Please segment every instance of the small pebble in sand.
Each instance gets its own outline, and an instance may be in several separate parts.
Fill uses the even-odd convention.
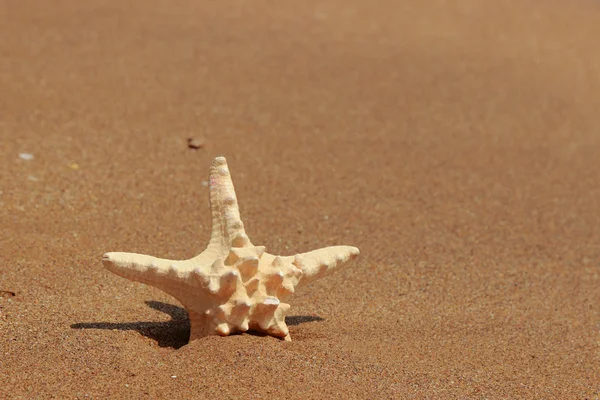
[[[174,379],[178,377],[176,375],[172,375],[172,376],[170,377]]]
[[[204,181],[206,180],[202,181],[201,180],[201,184],[203,187],[207,187],[208,185],[208,181]]]
[[[202,149],[205,145],[205,140],[202,138],[193,138],[191,137],[187,139],[188,145],[189,148],[194,149]]]
[[[19,153],[19,157],[24,160],[28,161],[34,159],[34,156],[32,154],[28,153]]]

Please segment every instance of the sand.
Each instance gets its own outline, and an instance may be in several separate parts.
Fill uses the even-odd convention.
[[[596,1],[387,1],[141,1],[0,1],[0,399],[104,398],[475,399],[600,398],[600,61],[600,3]],[[158,290],[117,277],[102,268],[100,259],[106,251],[129,251],[176,259],[191,257],[204,248],[211,230],[206,181],[211,160],[220,154],[228,159],[248,235],[273,254],[292,254],[335,244],[357,245],[362,253],[356,265],[301,289],[290,301],[291,343],[252,334],[206,338],[187,344],[189,322],[179,303]],[[188,149],[189,137],[203,138],[203,148]]]

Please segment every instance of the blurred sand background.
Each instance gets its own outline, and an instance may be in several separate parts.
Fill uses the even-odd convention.
[[[600,1],[280,1],[16,1],[0,1],[0,399],[91,398],[193,398],[580,399],[600,398]],[[228,337],[209,337],[186,345],[188,318],[175,300],[158,290],[122,279],[104,270],[99,259],[105,251],[139,252],[166,258],[189,258],[204,248],[211,230],[206,181],[211,160],[218,155],[227,156],[249,236],[273,254],[292,254],[334,244],[356,245],[362,250],[357,264],[299,291],[290,301],[291,343],[247,334]],[[187,137],[203,137],[207,146],[197,151],[187,148]],[[20,159],[20,152],[34,155],[33,160]]]

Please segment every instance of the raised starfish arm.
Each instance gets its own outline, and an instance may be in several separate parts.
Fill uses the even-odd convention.
[[[332,246],[296,255],[294,259],[293,264],[303,272],[302,276],[298,284],[300,286],[311,282],[329,274],[345,263],[349,265],[349,262],[359,255],[360,252],[358,248],[350,246]]]
[[[217,157],[212,163],[210,169],[209,183],[210,191],[210,204],[212,212],[212,232],[209,247],[216,250],[228,251],[232,247],[241,247],[252,246],[245,232],[244,226],[240,216],[237,199],[229,170],[226,161],[225,157]]]

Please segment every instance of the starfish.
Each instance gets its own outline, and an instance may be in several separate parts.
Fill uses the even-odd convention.
[[[253,246],[246,233],[240,215],[236,196],[228,167],[224,157],[218,157],[212,162],[209,181],[210,203],[212,214],[212,232],[208,246],[202,253],[190,259],[178,261],[131,253],[111,252],[104,254],[102,262],[108,270],[122,277],[158,288],[177,299],[187,310],[190,321],[190,341],[212,334],[224,336],[249,330],[261,332],[286,340],[291,340],[284,318],[291,305],[281,302],[295,292],[295,288],[320,278],[359,255],[359,248],[348,246],[332,246],[292,256],[278,256],[267,253],[264,246]]]

